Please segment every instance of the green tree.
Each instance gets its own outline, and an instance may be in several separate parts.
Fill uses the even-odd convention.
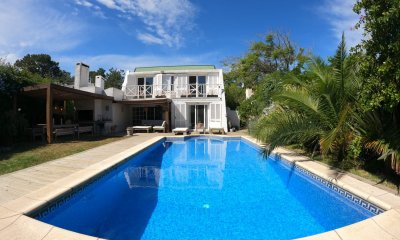
[[[361,98],[365,109],[376,109],[382,107],[386,109],[392,109],[399,106],[400,98],[400,63],[399,59],[400,53],[400,0],[358,0],[354,7],[354,11],[360,15],[362,15],[356,27],[360,28],[364,28],[364,40],[357,46],[356,50],[360,52],[361,70],[361,74],[363,78],[363,85]]]
[[[30,80],[16,68],[9,64],[0,63],[0,112],[3,114],[0,114],[0,145],[8,145],[12,143],[17,138],[23,134],[27,123],[24,117],[16,108],[15,102],[16,96],[20,91],[22,87],[26,86],[31,84]]]
[[[121,89],[124,78],[124,72],[125,71],[114,68],[111,68],[106,74],[105,78],[106,78],[105,84],[105,88],[109,88],[112,87],[116,88]]]
[[[377,109],[361,113],[355,116],[354,130],[361,136],[362,144],[365,150],[371,150],[380,156],[377,160],[382,160],[386,162],[386,166],[393,169],[400,175],[400,119],[396,112],[390,112],[384,109]]]
[[[48,79],[49,82],[63,83],[64,84],[69,83],[71,78],[69,73],[65,71],[60,69],[59,63],[52,60],[50,55],[46,54],[26,54],[23,58],[16,61],[14,65],[16,67],[22,71],[25,71],[31,74],[40,76],[40,77]]]
[[[267,75],[277,71],[286,72],[293,71],[300,72],[306,58],[304,54],[304,49],[298,47],[289,39],[288,35],[278,32],[274,32],[267,34],[264,41],[258,41],[251,44],[249,51],[244,57],[238,59],[230,65],[231,71],[231,76],[240,80],[246,88],[250,88],[254,89],[261,80]]]
[[[319,149],[323,155],[330,153],[335,154],[338,160],[342,160],[346,157],[347,148],[352,138],[352,131],[350,125],[352,118],[353,110],[356,103],[356,94],[359,88],[359,82],[354,70],[354,61],[350,61],[346,52],[344,36],[332,60],[332,64],[328,65],[320,59],[313,59],[308,65],[306,71],[308,75],[312,77],[309,81],[303,81],[290,72],[290,78],[285,79],[285,83],[281,90],[273,94],[272,98],[274,101],[274,110],[266,116],[260,119],[255,128],[256,137],[269,145],[266,152],[272,151],[275,147],[294,143],[311,145],[315,149]]]
[[[90,82],[94,82],[95,81],[95,77],[101,75],[99,76],[103,76],[105,79],[106,75],[106,70],[102,68],[97,69],[99,70],[94,71],[90,71],[89,74],[89,78]]]

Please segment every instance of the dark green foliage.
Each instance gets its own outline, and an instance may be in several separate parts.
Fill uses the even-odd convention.
[[[95,81],[95,77],[101,75],[99,76],[103,76],[105,79],[106,75],[106,70],[102,68],[97,69],[99,70],[94,71],[90,71],[89,74],[89,78],[90,82],[94,82]]]
[[[230,74],[244,84],[245,87],[254,89],[258,82],[262,80],[267,75],[277,71],[286,72],[293,71],[300,72],[303,65],[307,59],[304,54],[304,49],[296,47],[289,39],[288,35],[277,32],[266,34],[265,40],[252,43],[248,52],[244,57],[237,59],[234,63],[230,65],[231,70]]]
[[[225,79],[228,91],[227,103],[238,108],[241,120],[246,123],[250,119],[256,118],[265,113],[264,109],[272,103],[271,95],[282,86],[281,81],[285,74],[290,73],[297,76],[302,74],[303,68],[308,57],[304,55],[304,50],[295,46],[290,40],[288,36],[279,32],[274,32],[266,35],[265,40],[252,43],[248,53],[242,58],[231,60],[231,63],[225,64],[232,70],[225,74]],[[245,88],[249,88],[253,90],[254,94],[251,98],[245,100],[241,97],[236,99],[231,93],[241,92],[244,97]],[[235,91],[234,87],[242,89]]]
[[[396,108],[400,101],[400,29],[400,0],[358,0],[354,7],[355,12],[362,15],[357,27],[363,28],[365,37],[363,41],[357,46],[356,51],[360,53],[361,73],[363,77],[363,87],[361,95],[361,100],[364,108],[368,110],[383,107],[386,109],[391,109]]]
[[[225,84],[225,94],[226,106],[230,108],[232,110],[236,110],[239,105],[244,101],[245,97],[245,92],[244,88],[240,87],[235,84]]]
[[[112,87],[116,88],[121,89],[124,78],[124,72],[125,71],[114,68],[112,68],[106,73],[105,77],[106,79],[105,84],[105,88],[109,88]]]
[[[269,144],[268,152],[279,146],[293,144],[306,144],[315,146],[312,148],[320,150],[323,155],[330,154],[334,154],[338,160],[343,160],[346,156],[347,152],[347,148],[352,138],[351,129],[349,125],[355,104],[356,94],[359,88],[358,80],[354,71],[352,64],[348,59],[343,38],[332,61],[332,65],[328,65],[318,58],[314,59],[307,64],[306,74],[312,78],[308,81],[303,81],[293,74],[289,74],[284,78],[279,78],[282,85],[277,90],[272,92],[272,99],[275,105],[274,109],[267,115],[261,118],[256,127],[256,136],[261,140]]]
[[[30,84],[31,84],[24,74],[23,74],[12,66],[8,64],[0,64],[0,131],[0,145],[9,145],[14,141],[20,136],[22,136],[25,129],[27,125],[27,123],[23,116],[18,110],[15,103],[16,97],[20,91],[21,88]]]
[[[388,111],[384,109],[378,109],[362,113],[355,118],[354,130],[362,137],[363,145],[365,149],[371,150],[379,155],[379,159],[383,160],[399,174],[400,174],[400,118],[399,111]]]
[[[50,55],[44,54],[28,54],[21,59],[20,59],[15,62],[14,66],[18,68],[21,72],[27,72],[27,74],[32,76],[31,82],[38,78],[35,75],[41,76],[40,77],[45,79],[49,79],[47,82],[59,83],[66,84],[70,83],[71,78],[69,73],[65,71],[60,69],[59,63],[52,60]],[[39,83],[46,82],[39,78]]]

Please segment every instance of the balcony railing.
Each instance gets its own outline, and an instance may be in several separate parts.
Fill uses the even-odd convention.
[[[126,87],[125,94],[126,99],[151,98],[178,98],[201,97],[221,97],[222,92],[220,84],[216,84],[212,85],[208,84],[196,84],[174,85],[165,84],[161,85],[129,85]]]

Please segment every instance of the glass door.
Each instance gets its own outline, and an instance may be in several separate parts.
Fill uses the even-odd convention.
[[[208,124],[207,117],[207,105],[190,105],[190,125],[191,129],[206,129]]]

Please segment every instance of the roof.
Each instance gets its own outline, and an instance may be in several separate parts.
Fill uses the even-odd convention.
[[[134,72],[145,72],[162,71],[166,71],[185,70],[212,70],[216,69],[214,65],[180,65],[178,66],[163,66],[143,67],[139,67],[135,68]]]
[[[76,100],[91,99],[95,99],[114,100],[114,98],[112,97],[100,94],[92,93],[59,85],[55,84],[39,84],[37,85],[24,87],[22,90],[22,94],[28,96],[41,98],[45,99],[47,95],[46,94],[47,88],[51,88],[53,92],[53,99],[60,100]]]

